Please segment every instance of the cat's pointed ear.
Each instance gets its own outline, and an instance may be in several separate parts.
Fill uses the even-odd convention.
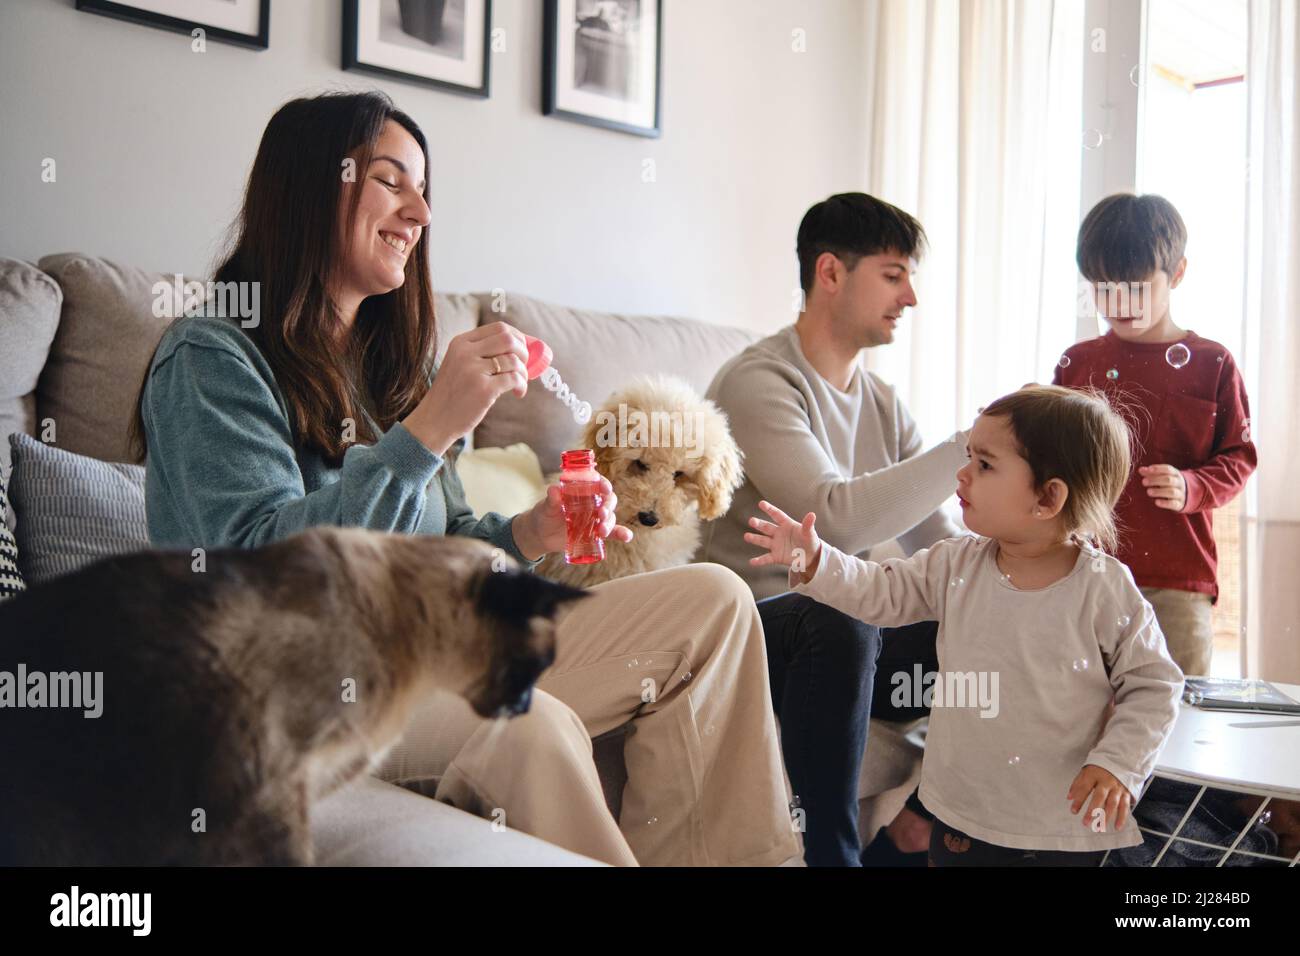
[[[486,572],[478,598],[479,613],[493,616],[507,622],[523,625],[535,615],[552,618],[560,605],[588,597],[592,592],[552,581],[531,572],[509,569]]]

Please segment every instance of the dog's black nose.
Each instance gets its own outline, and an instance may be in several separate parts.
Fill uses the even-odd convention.
[[[657,524],[659,519],[656,513],[652,511],[640,511],[637,516],[640,523],[648,527],[651,527]]]

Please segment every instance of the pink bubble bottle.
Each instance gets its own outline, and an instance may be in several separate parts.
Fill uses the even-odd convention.
[[[565,561],[569,564],[592,564],[604,559],[604,541],[596,532],[603,495],[600,484],[601,477],[594,467],[594,452],[586,448],[562,452],[562,472],[559,479],[562,494],[561,503],[566,525]]]

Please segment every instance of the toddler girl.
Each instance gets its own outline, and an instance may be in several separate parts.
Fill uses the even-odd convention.
[[[1182,680],[1151,609],[1125,566],[1089,541],[1090,537],[1112,551],[1117,541],[1112,511],[1129,475],[1129,428],[1100,394],[1033,385],[1001,398],[983,410],[969,435],[967,464],[957,473],[957,492],[966,525],[976,535],[947,539],[908,558],[868,563],[819,540],[812,511],[800,523],[766,501],[759,503],[770,519],[751,518],[746,540],[767,550],[750,563],[789,565],[790,587],[864,621],[887,627],[938,619],[938,674],[927,694],[934,695],[918,797],[937,818],[930,842],[930,865],[1099,865],[1106,850],[1142,842],[1129,814],[1176,719]]]

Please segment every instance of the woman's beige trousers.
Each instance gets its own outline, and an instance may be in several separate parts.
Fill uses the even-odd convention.
[[[770,697],[762,627],[751,593],[737,574],[717,564],[697,564],[630,576],[595,586],[594,596],[569,606],[558,623],[556,659],[539,680],[529,713],[510,720],[483,720],[459,697],[439,692],[417,712],[401,739],[374,774],[592,858],[619,865],[776,865],[799,855]],[[625,748],[627,779],[618,822],[607,807],[592,756],[591,739],[631,721]]]

